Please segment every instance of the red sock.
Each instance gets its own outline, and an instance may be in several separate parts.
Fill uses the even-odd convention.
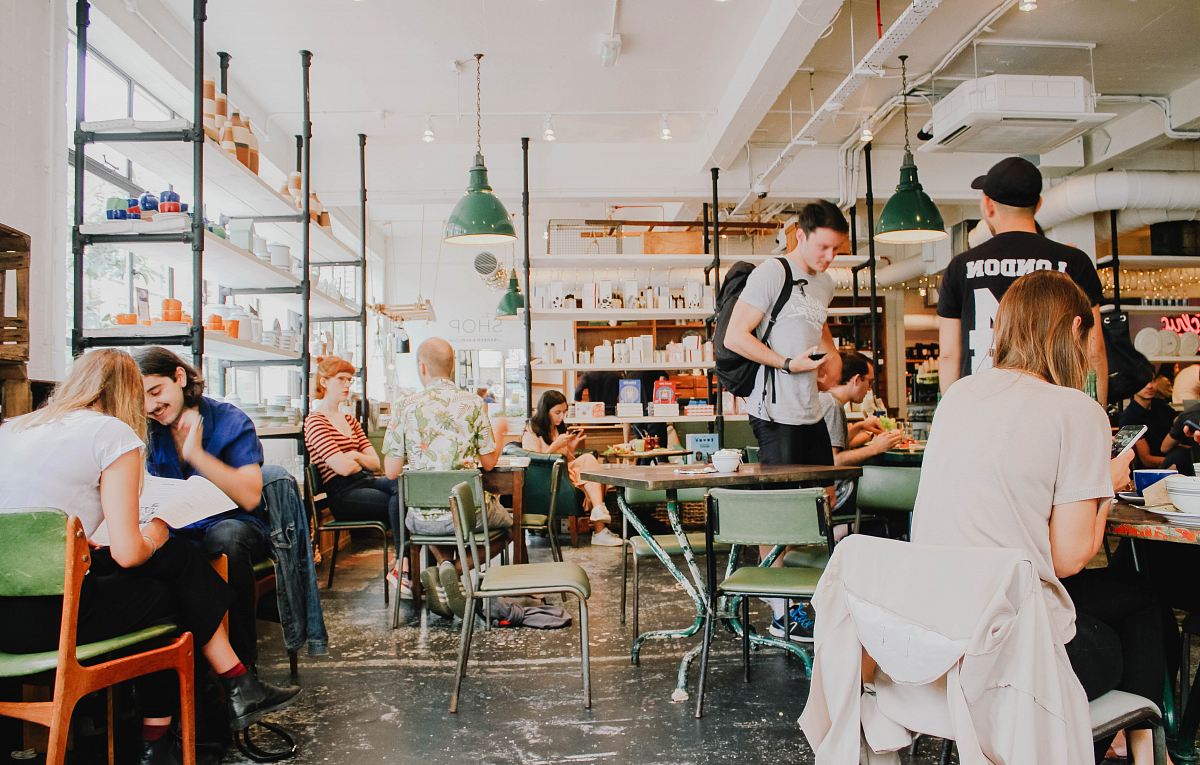
[[[167,734],[170,728],[170,724],[153,724],[143,723],[142,732],[142,737],[144,741],[150,742],[159,740]]]
[[[243,663],[238,662],[234,667],[220,674],[220,677],[224,679],[233,679],[247,674],[247,670]]]

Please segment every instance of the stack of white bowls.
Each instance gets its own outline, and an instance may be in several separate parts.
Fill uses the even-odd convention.
[[[711,458],[712,464],[718,471],[723,473],[730,472],[736,472],[741,464],[742,458],[740,450],[734,449],[721,449],[712,453]]]
[[[1165,478],[1167,492],[1171,502],[1179,512],[1176,521],[1186,525],[1200,525],[1200,477],[1177,475],[1172,475]]]

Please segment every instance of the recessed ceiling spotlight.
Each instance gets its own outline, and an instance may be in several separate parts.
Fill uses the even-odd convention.
[[[543,139],[546,141],[552,142],[556,140],[555,131],[553,127],[551,115],[547,114],[545,119],[544,126]]]
[[[436,139],[433,129],[431,117],[427,117],[425,128],[422,137],[422,141],[426,143],[433,143]]]
[[[668,120],[668,116],[665,112],[660,119],[660,139],[664,141],[670,141],[673,137],[671,128]],[[725,0],[717,0],[721,2]]]
[[[1038,5],[1037,0],[1020,0],[1018,7],[1020,11],[1027,12],[1031,12],[1037,9]]]

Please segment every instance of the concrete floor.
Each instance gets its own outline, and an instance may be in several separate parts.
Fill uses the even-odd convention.
[[[694,720],[692,704],[670,701],[683,644],[659,642],[644,647],[640,668],[629,665],[630,626],[619,624],[621,550],[602,547],[565,548],[567,560],[581,564],[591,577],[591,655],[593,708],[582,709],[577,624],[558,632],[508,628],[477,633],[457,716],[447,712],[460,625],[435,616],[415,617],[405,603],[409,622],[396,631],[390,630],[391,610],[384,608],[377,543],[359,538],[340,558],[334,589],[322,592],[331,650],[327,657],[301,657],[302,699],[273,720],[294,732],[300,748],[295,765],[326,763],[506,763],[626,763],[676,765],[767,762],[778,765],[813,762],[813,755],[796,723],[807,696],[808,682],[800,662],[772,650],[752,654],[753,678],[750,685],[742,683],[739,644],[728,635],[715,643],[703,720]],[[642,630],[672,627],[691,622],[686,598],[660,565],[643,567]],[[284,679],[288,667],[277,627],[263,622],[259,666],[266,679]],[[940,741],[924,740],[912,762],[936,763]],[[550,560],[544,540],[532,541],[532,560]],[[224,762],[250,765],[234,751]],[[694,690],[698,661],[690,676]],[[764,607],[756,620],[763,627]]]

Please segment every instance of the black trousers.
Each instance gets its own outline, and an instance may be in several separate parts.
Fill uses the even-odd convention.
[[[399,509],[398,481],[382,477],[360,474],[358,476],[338,477],[326,482],[330,510],[336,520],[377,520],[389,522],[394,535],[399,539],[400,518]]]
[[[203,665],[201,647],[211,640],[232,600],[232,589],[215,573],[205,556],[183,539],[171,538],[142,566],[125,570],[116,564],[107,548],[92,550],[92,567],[82,583],[76,641],[81,644],[103,640],[159,624],[172,623],[193,634],[197,664]],[[62,599],[56,597],[0,598],[0,624],[21,625],[21,629],[0,629],[0,651],[20,653],[54,650],[58,645],[61,621]],[[141,714],[146,717],[167,717],[177,710],[178,691],[174,672],[159,672],[134,681]]]
[[[259,526],[248,520],[230,518],[215,523],[203,530],[194,531],[186,529],[173,532],[190,541],[210,558],[223,554],[227,556],[228,581],[233,593],[233,599],[229,612],[229,640],[235,652],[244,664],[255,665],[257,656],[257,637],[254,562],[266,560],[269,554],[267,538]]]
[[[823,420],[807,425],[790,425],[756,418],[751,414],[749,421],[759,446],[759,461],[764,464],[834,465],[834,460],[828,431]]]

